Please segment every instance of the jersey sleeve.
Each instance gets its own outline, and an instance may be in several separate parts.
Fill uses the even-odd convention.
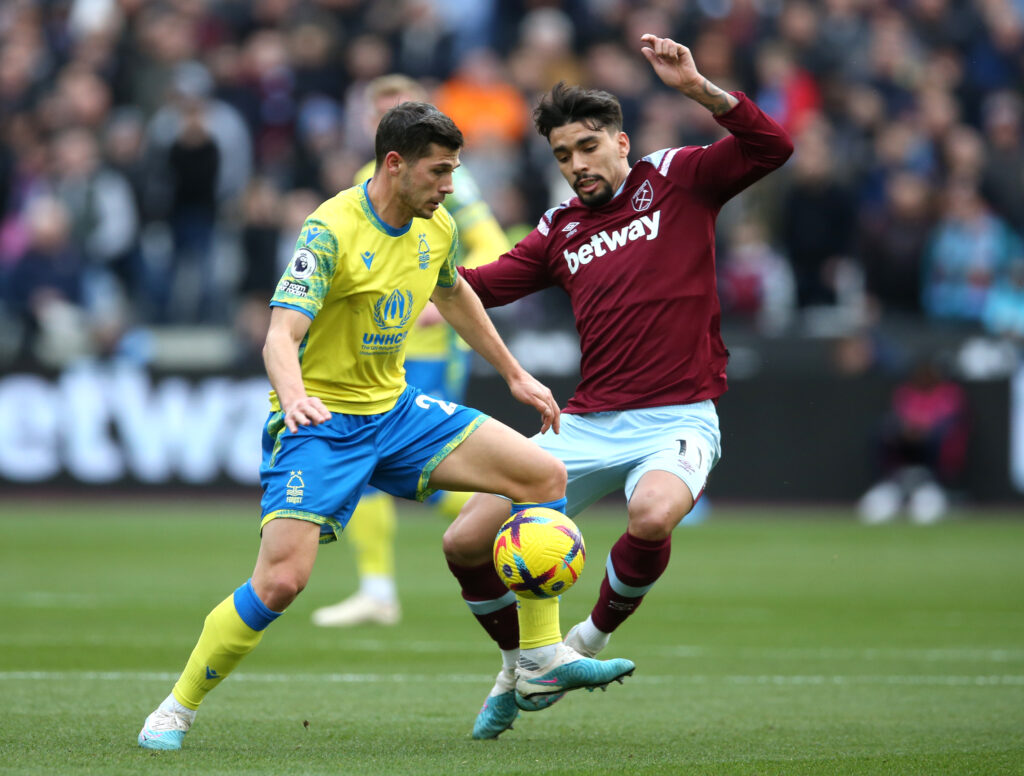
[[[459,246],[459,230],[452,219],[452,237],[446,257],[440,268],[438,278],[437,285],[446,288],[450,288],[455,285],[457,278],[457,257]]]
[[[293,256],[284,272],[269,305],[296,309],[313,319],[321,308],[329,290],[338,261],[338,241],[333,232],[321,221],[309,217],[302,227]]]
[[[740,102],[727,112],[715,117],[716,121],[732,134],[707,146],[664,149],[644,158],[656,167],[659,173],[676,183],[700,194],[712,205],[719,207],[738,193],[783,164],[793,152],[792,142],[784,129],[741,92],[733,92]]]
[[[475,268],[459,268],[460,272],[480,298],[486,308],[504,305],[530,294],[554,285],[554,281],[549,272],[545,249],[547,237],[538,227],[532,231],[514,247],[494,261]]]

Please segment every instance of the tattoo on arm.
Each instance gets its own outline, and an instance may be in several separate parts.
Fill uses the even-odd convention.
[[[739,103],[737,99],[711,82],[707,78],[703,78],[703,82],[697,91],[688,95],[693,99],[707,108],[715,115],[719,115],[729,110]]]

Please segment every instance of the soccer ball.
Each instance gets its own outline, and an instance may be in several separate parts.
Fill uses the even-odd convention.
[[[503,524],[496,537],[493,548],[493,558],[496,571],[507,587],[519,596],[532,599],[539,599],[555,597],[565,592],[576,582],[583,569],[586,554],[582,535],[575,523],[559,511],[542,507],[531,507],[517,513]]]

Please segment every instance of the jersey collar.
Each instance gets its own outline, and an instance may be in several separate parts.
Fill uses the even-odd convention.
[[[362,191],[365,204],[365,210],[372,224],[381,231],[390,236],[397,237],[405,234],[411,229],[412,219],[402,227],[398,228],[393,227],[383,221],[376,212],[368,193],[368,187],[369,179],[361,184]]]

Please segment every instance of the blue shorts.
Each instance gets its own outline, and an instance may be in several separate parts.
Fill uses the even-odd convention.
[[[274,518],[286,517],[310,521],[321,525],[321,543],[335,540],[346,525],[365,485],[369,484],[392,495],[423,501],[435,491],[427,486],[434,468],[488,418],[480,411],[431,397],[409,385],[389,412],[371,415],[351,415],[335,412],[324,424],[299,427],[295,433],[287,432],[281,412],[271,413],[263,432],[263,458],[259,476],[263,490],[261,527]]]
[[[573,518],[597,500],[622,487],[628,501],[642,475],[651,470],[666,471],[675,474],[685,483],[696,501],[704,490],[709,474],[721,457],[721,441],[717,413],[713,402],[709,400],[692,404],[620,411],[562,415],[560,433],[535,434],[532,440],[565,463],[568,475],[566,513]]]
[[[449,402],[461,403],[464,399],[466,386],[468,379],[471,352],[453,348],[452,352],[447,358],[433,359],[411,359],[405,360],[406,382],[428,395]],[[378,489],[368,484],[363,488],[363,496],[378,492]]]

